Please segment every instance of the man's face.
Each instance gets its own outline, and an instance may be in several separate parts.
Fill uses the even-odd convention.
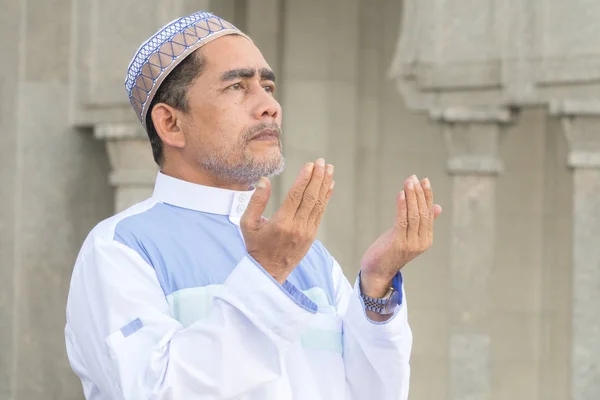
[[[257,47],[245,38],[235,35],[227,35],[207,44],[201,49],[205,65],[200,75],[191,85],[187,96],[189,111],[184,118],[183,129],[186,141],[185,158],[197,164],[225,183],[251,184],[257,181],[260,177],[278,174],[283,170],[284,164],[281,141],[282,108],[274,97],[275,86],[273,73]]]

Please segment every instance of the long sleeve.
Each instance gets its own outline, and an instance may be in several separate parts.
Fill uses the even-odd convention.
[[[153,269],[134,251],[116,242],[96,238],[85,246],[75,265],[67,308],[67,348],[74,368],[84,381],[92,381],[103,394],[102,398],[125,400],[158,399],[230,399],[253,393],[281,377],[284,356],[290,344],[296,340],[315,310],[312,303],[291,285],[280,285],[247,255],[242,259],[215,295],[209,316],[185,328],[169,315],[169,306]]]
[[[368,319],[362,302],[359,296],[359,289],[357,285],[353,288],[345,277],[338,263],[334,259],[333,276],[338,312],[343,317],[343,332],[344,362],[347,386],[347,400],[368,400],[372,399],[393,400],[408,400],[410,369],[409,362],[412,345],[412,335],[408,322],[406,301],[403,288],[398,288],[403,292],[402,304],[398,306],[395,313],[390,320],[382,323],[374,322]]]

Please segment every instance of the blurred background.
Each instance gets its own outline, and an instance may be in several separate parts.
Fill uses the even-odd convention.
[[[414,343],[410,400],[600,400],[600,1],[596,0],[221,0],[0,0],[0,400],[82,399],[81,387],[66,360],[63,332],[65,304],[73,262],[86,235],[97,222],[150,195],[156,172],[147,138],[131,110],[123,84],[128,63],[140,43],[171,19],[199,10],[209,10],[237,25],[253,38],[278,75],[278,97],[284,108],[284,145],[288,168],[276,181],[270,212],[278,205],[303,163],[322,156],[336,167],[336,190],[319,235],[353,282],[365,248],[393,222],[395,196],[407,176],[429,177],[444,212],[437,220],[435,246],[404,270]]]

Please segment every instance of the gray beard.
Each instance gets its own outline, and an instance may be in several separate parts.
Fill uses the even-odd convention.
[[[251,186],[255,184],[262,177],[270,177],[278,175],[282,173],[285,167],[285,160],[281,152],[279,159],[266,160],[259,162],[246,154],[243,149],[237,148],[230,151],[223,153],[216,152],[200,157],[199,162],[200,166],[207,171],[220,180],[229,184],[235,184]],[[237,162],[233,163],[227,162],[234,154],[241,152],[243,157]],[[281,140],[279,143],[280,153],[282,150]]]

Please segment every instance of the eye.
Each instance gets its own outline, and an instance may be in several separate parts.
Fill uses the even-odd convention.
[[[242,89],[242,84],[238,82],[239,83],[232,84],[234,85],[229,86],[229,89],[237,90]]]
[[[269,93],[273,93],[275,92],[275,88],[274,85],[268,85],[264,86],[265,91]]]

